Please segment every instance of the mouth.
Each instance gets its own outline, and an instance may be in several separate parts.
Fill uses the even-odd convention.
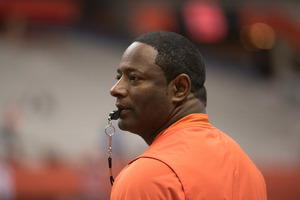
[[[120,118],[126,114],[130,109],[129,108],[125,106],[120,104],[116,104],[116,106],[118,109],[118,111]]]

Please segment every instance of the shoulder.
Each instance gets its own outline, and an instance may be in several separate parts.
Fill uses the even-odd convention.
[[[170,168],[164,163],[156,159],[143,157],[138,159],[133,162],[123,170],[117,178],[113,186],[111,198],[114,199],[165,199],[184,199],[184,193],[180,182],[178,178],[171,168]]]

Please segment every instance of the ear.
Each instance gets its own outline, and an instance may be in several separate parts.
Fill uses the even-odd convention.
[[[173,92],[174,90],[173,98],[173,102],[178,103],[178,102],[182,102],[188,95],[190,93],[191,87],[191,82],[190,77],[186,74],[181,74],[179,75],[173,79]]]

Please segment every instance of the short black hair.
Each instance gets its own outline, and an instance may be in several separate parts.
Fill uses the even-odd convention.
[[[139,42],[144,43],[151,46],[157,50],[158,54],[154,63],[159,66],[164,72],[167,82],[168,83],[180,74],[186,74],[190,77],[191,81],[191,91],[196,97],[200,99],[202,103],[206,106],[207,102],[207,97],[206,90],[204,86],[206,75],[205,65],[202,56],[195,45],[185,37],[179,34],[171,32],[165,31],[160,30],[147,33],[135,39],[134,42]]]

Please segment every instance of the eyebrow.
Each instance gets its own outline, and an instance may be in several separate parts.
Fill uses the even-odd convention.
[[[121,68],[117,69],[117,72],[121,74],[123,72],[128,73],[137,71],[138,72],[140,71],[135,68],[129,67],[127,67],[122,70],[120,69]]]

